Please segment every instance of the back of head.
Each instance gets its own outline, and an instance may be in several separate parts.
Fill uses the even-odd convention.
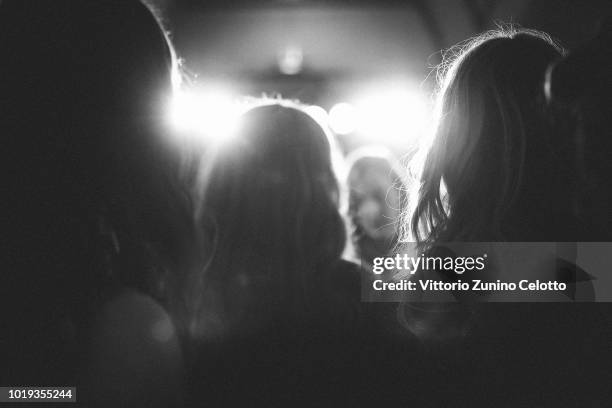
[[[293,315],[307,315],[321,293],[330,288],[323,287],[329,271],[339,259],[345,243],[344,226],[338,211],[338,187],[332,166],[330,142],[325,132],[318,123],[296,105],[288,103],[274,103],[256,107],[244,114],[239,128],[231,143],[219,149],[211,160],[212,169],[205,182],[203,213],[211,220],[214,239],[214,254],[204,279],[220,298],[232,304],[236,315],[225,318],[230,321],[247,310],[273,318],[279,314]],[[236,295],[235,290],[242,290],[243,296]],[[261,321],[261,315],[254,320]]]
[[[4,143],[2,162],[6,167],[8,193],[5,210],[11,213],[6,234],[11,237],[8,266],[13,293],[8,300],[28,303],[28,308],[39,321],[69,314],[78,320],[98,293],[103,291],[103,282],[112,281],[124,270],[126,279],[139,286],[145,270],[155,257],[175,260],[180,258],[178,238],[187,222],[176,186],[171,175],[177,162],[158,132],[163,98],[171,92],[175,59],[166,35],[151,10],[138,0],[61,0],[50,2],[27,0],[0,1],[0,130]]]
[[[136,0],[99,2],[88,0],[63,0],[48,2],[7,0],[0,5],[0,52],[3,56],[0,92],[3,96],[0,109],[3,113],[0,125],[6,144],[6,162],[13,177],[15,205],[34,228],[45,229],[41,223],[56,223],[60,231],[70,219],[96,218],[102,210],[116,229],[133,230],[150,228],[142,217],[157,205],[169,205],[170,198],[163,180],[173,171],[176,161],[160,134],[163,100],[171,93],[174,56],[166,35],[148,7]]]
[[[20,89],[23,97],[31,96],[36,92],[44,98],[38,104],[62,110],[69,106],[82,112],[93,110],[97,114],[117,113],[126,110],[125,115],[134,113],[151,114],[146,109],[158,102],[162,92],[169,92],[173,60],[172,50],[165,33],[151,10],[139,0],[114,0],[102,2],[91,0],[61,0],[49,2],[7,0],[2,2],[0,17],[2,24],[3,71],[10,75],[11,81],[3,81],[3,86],[10,86],[13,91]],[[43,110],[29,114],[45,114]]]
[[[545,123],[540,85],[547,65],[561,55],[561,51],[547,35],[536,31],[511,29],[491,31],[460,45],[459,51],[451,50],[455,56],[451,62],[446,62],[441,73],[441,87],[438,98],[438,123],[432,143],[428,148],[421,172],[421,188],[411,221],[413,235],[422,243],[437,241],[464,240],[482,241],[498,239],[515,240],[538,240],[537,232],[543,229],[547,234],[553,224],[549,202],[557,197],[558,167],[554,159],[557,142],[552,140]],[[563,212],[563,203],[559,203],[559,212]]]

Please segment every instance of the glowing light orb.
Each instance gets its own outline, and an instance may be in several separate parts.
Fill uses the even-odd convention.
[[[349,134],[355,131],[358,126],[358,113],[354,106],[348,103],[343,102],[335,105],[329,110],[329,125],[334,132],[341,135]]]

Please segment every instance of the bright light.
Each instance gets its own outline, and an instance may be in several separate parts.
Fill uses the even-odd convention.
[[[406,143],[415,140],[424,134],[429,122],[429,110],[426,98],[420,90],[399,84],[395,86],[375,87],[354,99],[354,104],[343,102],[333,106],[329,113],[329,123],[332,130],[337,134],[344,135],[355,132],[378,142],[386,142],[393,144],[400,142]]]
[[[299,74],[302,70],[304,58],[303,52],[301,48],[297,46],[289,46],[282,51],[278,56],[278,63],[279,69],[283,74],[288,75],[294,75]]]
[[[357,104],[360,115],[360,131],[369,136],[376,139],[393,138],[401,138],[414,139],[422,134],[428,122],[428,113],[426,100],[418,91],[402,90],[378,91],[363,98]]]
[[[349,134],[356,130],[358,123],[358,112],[351,104],[342,102],[335,105],[330,109],[329,116],[329,125],[334,132],[341,135]]]
[[[200,89],[202,90],[178,91],[171,100],[168,115],[170,125],[178,132],[189,137],[208,140],[222,140],[230,137],[236,128],[239,116],[242,112],[242,106],[234,101],[231,93],[220,89]]]

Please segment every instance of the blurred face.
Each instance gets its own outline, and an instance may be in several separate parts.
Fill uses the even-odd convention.
[[[372,239],[392,239],[396,232],[396,221],[399,216],[400,206],[400,193],[394,184],[390,170],[366,167],[351,171],[349,179],[350,194],[349,199],[349,214],[355,227]]]

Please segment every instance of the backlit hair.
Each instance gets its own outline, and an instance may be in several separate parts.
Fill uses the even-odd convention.
[[[539,92],[547,65],[562,54],[562,50],[543,32],[509,27],[490,31],[461,43],[448,51],[438,71],[439,90],[437,96],[436,114],[437,122],[433,137],[429,139],[413,163],[418,182],[412,207],[405,213],[403,241],[415,241],[425,248],[437,241],[483,240],[506,239],[516,237],[513,229],[522,225],[510,225],[509,220],[513,214],[529,211],[525,206],[528,198],[537,199],[538,194],[548,195],[547,182],[554,189],[552,177],[554,170],[549,161],[553,151],[545,129]]]

